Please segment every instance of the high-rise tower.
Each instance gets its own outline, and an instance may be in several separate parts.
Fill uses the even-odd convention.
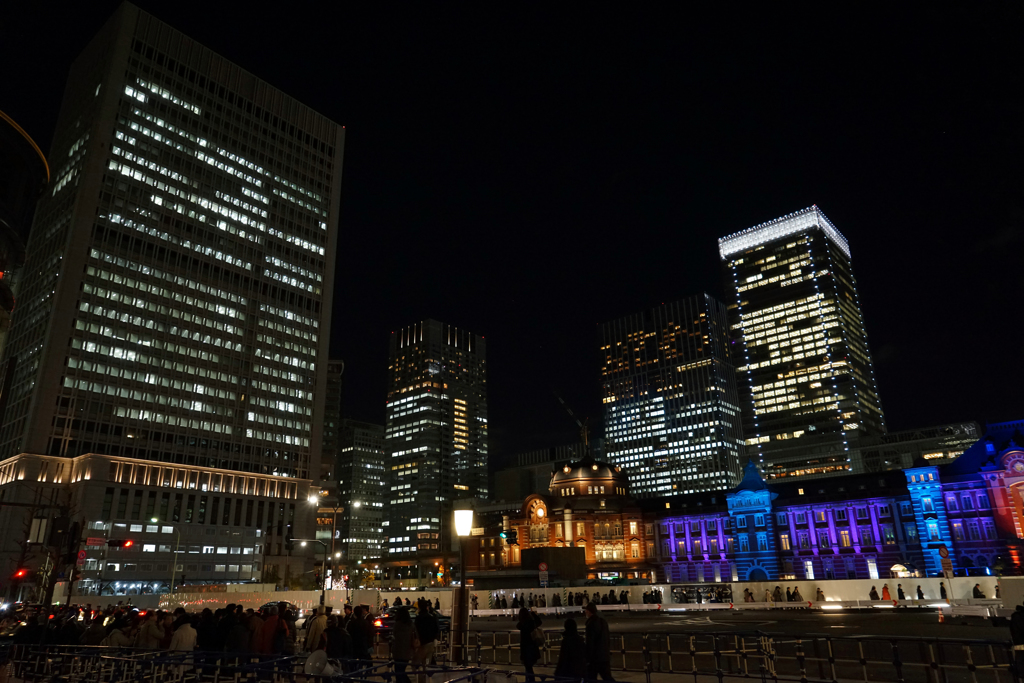
[[[768,477],[817,476],[860,470],[854,447],[861,436],[884,434],[885,427],[853,273],[849,244],[816,205],[719,239],[719,251],[726,270],[727,285],[735,297],[729,311],[743,412],[747,452],[756,458]]]
[[[737,484],[742,473],[739,458],[743,446],[734,367],[729,360],[726,306],[705,293],[602,324],[601,328],[602,382],[605,411],[605,457],[628,472],[633,493],[640,498],[730,488]]]
[[[70,458],[94,454],[117,461],[109,470],[110,495],[139,502],[162,487],[184,491],[143,516],[179,523],[203,523],[208,496],[239,495],[229,517],[228,498],[223,507],[223,525],[240,525],[254,539],[301,521],[311,485],[318,481],[339,205],[344,129],[127,2],[120,7],[72,65],[50,153],[55,178],[39,203],[28,246],[27,266],[5,358],[15,365],[4,388],[8,407],[0,434],[0,459],[24,453]],[[140,502],[89,511],[89,524],[139,517]],[[187,572],[194,579],[232,571],[212,562]],[[89,481],[108,478],[108,470],[96,466]],[[283,555],[279,537],[265,547]]]
[[[385,467],[389,485],[385,532],[389,557],[398,559],[407,554],[410,558],[443,554],[451,531],[451,503],[456,500],[487,497],[487,419],[486,344],[483,338],[465,330],[433,320],[425,320],[391,334],[385,451]]]
[[[351,572],[358,561],[381,557],[386,483],[384,447],[385,426],[346,419],[341,421],[338,440],[337,478],[338,482],[338,503],[344,510],[339,526],[341,559]]]

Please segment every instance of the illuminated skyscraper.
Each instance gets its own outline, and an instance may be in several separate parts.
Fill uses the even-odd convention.
[[[860,437],[883,434],[885,428],[852,269],[849,243],[816,206],[812,207],[719,239],[719,247],[729,287],[735,296],[730,318],[743,412],[747,453],[755,457],[768,477],[817,476],[861,470],[854,448]]]
[[[601,326],[602,382],[605,411],[605,457],[628,472],[632,491],[638,498],[732,488],[740,481],[742,438],[734,367],[729,359],[727,314],[725,306],[705,293],[612,321]]]
[[[487,417],[486,344],[482,337],[436,320],[426,320],[392,333],[390,343],[389,383],[386,414],[385,465],[388,481],[385,535],[390,560],[443,555],[450,530],[452,501],[487,497]]]
[[[118,461],[109,469],[110,493],[119,503],[87,523],[139,518],[140,502],[164,489],[162,505],[142,513],[170,523],[204,523],[203,506],[223,504],[223,524],[240,526],[235,535],[256,539],[294,523],[297,537],[306,518],[307,496],[319,477],[344,135],[343,128],[134,6],[124,2],[72,65],[50,153],[54,178],[38,206],[28,246],[28,262],[5,358],[15,364],[7,387],[7,411],[0,434],[0,459],[26,453],[65,458],[96,454]],[[192,579],[238,574],[238,565],[203,557],[210,564],[184,570]],[[282,555],[280,538],[258,541]],[[90,480],[107,479],[108,470],[95,468]],[[134,500],[127,513],[121,500]]]
[[[352,571],[356,561],[381,557],[382,547],[385,481],[384,448],[385,430],[384,426],[346,419],[341,422],[337,467],[338,487],[338,504],[345,509],[339,524],[341,560]]]

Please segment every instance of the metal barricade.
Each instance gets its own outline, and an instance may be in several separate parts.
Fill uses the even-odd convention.
[[[688,674],[695,680],[712,676],[723,682],[726,678],[759,679],[763,681],[850,681],[908,683],[1021,683],[1014,662],[1012,646],[1008,641],[907,637],[806,635],[799,637],[758,632],[712,633],[611,633],[610,653],[612,670],[645,672],[649,675],[666,674]],[[519,633],[506,631],[474,631],[469,634],[471,660],[479,667],[519,666]],[[558,660],[561,631],[546,630],[547,643],[536,666],[540,668],[554,667]]]

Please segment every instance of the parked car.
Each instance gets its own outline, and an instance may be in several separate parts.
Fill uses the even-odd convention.
[[[299,613],[297,606],[293,603],[285,601],[273,601],[260,606],[259,611],[263,611],[272,606],[279,608],[279,614],[281,605],[284,605],[284,609],[290,610],[297,616]]]

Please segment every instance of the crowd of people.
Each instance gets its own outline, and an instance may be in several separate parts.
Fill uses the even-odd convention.
[[[608,624],[601,615],[595,602],[589,602],[584,606],[585,624],[585,638],[580,635],[576,619],[565,619],[559,645],[559,654],[554,676],[578,679],[586,678],[594,681],[599,677],[607,681],[614,681],[610,670],[611,660],[610,635]],[[541,657],[541,651],[547,642],[541,629],[542,619],[536,612],[526,607],[520,607],[518,615],[517,628],[520,635],[520,660],[524,668],[526,683],[534,683],[534,667]]]
[[[772,590],[765,590],[763,602],[801,602],[805,600],[798,587],[786,588],[784,594],[781,586],[777,586]],[[867,597],[873,601],[893,601],[893,595],[887,583],[884,583],[880,594],[875,586],[871,586]],[[899,582],[896,587],[895,598],[898,602],[908,600],[907,594]],[[979,584],[975,584],[972,590],[972,597],[976,599],[982,599],[986,597]],[[757,598],[750,589],[744,589],[743,602],[757,602]],[[822,602],[827,599],[821,587],[817,587],[814,599],[815,602]],[[939,598],[944,600],[948,597],[945,582],[939,582]],[[917,600],[925,600],[926,597],[921,585],[916,585],[915,594]],[[995,596],[999,597],[999,588],[997,584]]]
[[[369,659],[374,646],[375,630],[369,606],[345,604],[342,615],[332,614],[332,607],[321,607],[304,621],[305,637],[299,641],[298,615],[289,603],[283,602],[256,610],[233,604],[214,610],[207,608],[195,615],[180,607],[173,611],[139,610],[126,605],[94,610],[90,607],[66,606],[52,613],[6,615],[0,627],[22,623],[13,633],[13,642],[21,644],[78,645],[177,651],[225,652],[241,655],[279,655],[324,649],[333,658]]]
[[[510,609],[517,610],[521,608],[531,609],[549,607],[563,607],[563,600],[561,594],[557,592],[553,593],[549,601],[546,595],[512,593],[511,602],[506,595],[495,592],[491,597],[494,609]],[[564,605],[582,607],[592,602],[596,604],[605,605],[626,604],[630,603],[630,594],[628,590],[617,591],[610,589],[607,594],[596,591],[591,595],[587,590],[567,593]],[[644,592],[641,602],[645,604],[660,604],[663,598],[661,590],[651,589]],[[471,599],[472,609],[478,609],[479,602],[475,594]]]

